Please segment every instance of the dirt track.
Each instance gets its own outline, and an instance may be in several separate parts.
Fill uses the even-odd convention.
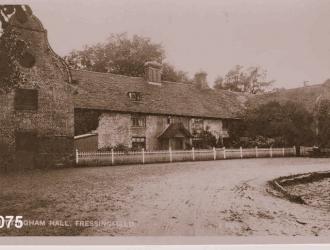
[[[299,205],[271,195],[266,190],[266,181],[281,176],[330,169],[330,159],[286,158],[275,159],[253,159],[144,165],[90,168],[77,168],[57,170],[37,171],[0,177],[0,215],[22,215],[24,219],[65,220],[71,223],[77,220],[93,220],[120,223],[109,226],[74,227],[72,223],[70,227],[48,226],[33,226],[25,227],[21,230],[4,229],[0,230],[0,235],[104,235],[125,236],[129,235],[142,236],[249,236],[286,236],[301,235],[305,236],[322,235],[330,236],[330,218],[329,211],[305,205]]]
[[[184,163],[169,165],[156,165],[142,166],[135,178],[125,184],[129,190],[124,197],[119,193],[117,204],[120,208],[115,217],[117,221],[134,221],[134,227],[119,230],[92,228],[84,233],[123,235],[142,235],[146,236],[153,235],[169,235],[173,236],[188,235],[208,236],[217,235],[238,236],[242,235],[265,236],[274,235],[285,236],[304,235],[302,236],[330,235],[330,216],[328,211],[293,203],[270,195],[266,190],[266,181],[279,176],[313,171],[328,170],[330,161],[326,159],[288,159],[235,160],[227,161]],[[99,215],[106,219],[106,214]],[[149,175],[145,175],[148,171]]]

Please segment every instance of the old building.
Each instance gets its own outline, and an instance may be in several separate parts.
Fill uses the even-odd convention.
[[[10,24],[13,29],[18,32],[19,39],[29,45],[23,53],[23,59],[18,62],[25,79],[8,93],[2,92],[0,96],[0,157],[2,156],[0,168],[21,169],[68,166],[72,166],[74,159],[74,151],[75,145],[85,150],[93,150],[116,147],[120,145],[137,150],[144,148],[148,150],[175,149],[186,149],[199,139],[198,135],[201,131],[208,130],[221,142],[228,137],[228,124],[238,119],[242,106],[238,95],[232,92],[209,89],[204,75],[194,84],[188,84],[161,81],[161,65],[154,62],[145,63],[145,77],[132,77],[103,73],[73,70],[69,70],[63,60],[55,54],[48,43],[47,32],[37,18],[33,15],[31,10],[27,9],[25,18],[21,18],[15,14],[10,19]],[[74,146],[74,135],[76,135],[76,143]],[[83,145],[85,140],[89,145]]]
[[[232,121],[237,120],[243,108],[238,95],[232,92],[211,89],[207,86],[206,81],[203,77],[195,84],[178,83],[161,81],[161,65],[153,62],[145,64],[145,77],[131,77],[106,73],[71,70],[75,91],[74,99],[75,105],[76,135],[87,133],[92,131],[98,134],[98,149],[115,147],[119,145],[123,145],[129,148],[138,149],[144,148],[148,150],[175,149],[185,149],[193,144],[194,140],[199,140],[197,134],[203,130],[209,130],[218,140],[223,141],[228,137],[228,124]],[[83,126],[89,124],[91,126]]]
[[[27,43],[29,46],[24,53],[23,58],[19,62],[21,72],[24,73],[25,81],[20,83],[18,87],[7,93],[0,94],[0,143],[2,146],[2,154],[5,147],[7,152],[6,158],[7,167],[3,160],[0,164],[1,168],[6,168],[8,167],[22,169],[37,167],[47,167],[71,165],[73,158],[74,112],[74,107],[69,85],[71,79],[69,70],[60,58],[51,49],[47,39],[47,32],[39,21],[28,8],[25,18],[21,18],[15,14],[10,18],[10,24],[19,35],[19,39]]]

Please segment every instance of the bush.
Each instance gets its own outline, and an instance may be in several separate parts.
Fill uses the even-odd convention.
[[[203,149],[207,149],[212,148],[217,146],[217,140],[215,136],[210,132],[208,128],[205,130],[200,131],[202,132],[196,133],[194,135],[196,139],[194,140],[193,141],[193,146],[194,148]]]
[[[235,124],[229,129],[230,140],[230,144],[234,146],[275,146],[289,146],[310,145],[313,141],[313,137],[314,137],[312,128],[313,118],[311,113],[310,113],[297,103],[289,102],[282,104],[272,101],[257,107],[249,107],[246,112],[244,119],[242,121]],[[240,140],[245,137],[245,141]]]
[[[99,149],[98,150],[98,151],[102,151],[104,152],[114,150],[116,152],[128,152],[132,150],[132,149],[123,144],[117,144],[117,145],[113,147],[109,146],[103,147]]]

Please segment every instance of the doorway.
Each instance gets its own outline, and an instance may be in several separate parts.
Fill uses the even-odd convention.
[[[14,167],[18,170],[20,170],[31,169],[35,167],[35,163],[37,151],[37,136],[35,132],[17,132],[15,136],[16,155]]]

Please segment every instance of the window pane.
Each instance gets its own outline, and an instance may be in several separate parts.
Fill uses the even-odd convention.
[[[142,94],[139,92],[128,92],[128,97],[133,101],[141,101],[142,99]]]
[[[141,150],[142,148],[145,149],[146,147],[146,138],[144,137],[132,137],[132,148],[135,150]]]
[[[132,126],[141,127],[145,127],[146,125],[146,118],[142,116],[132,116]]]

